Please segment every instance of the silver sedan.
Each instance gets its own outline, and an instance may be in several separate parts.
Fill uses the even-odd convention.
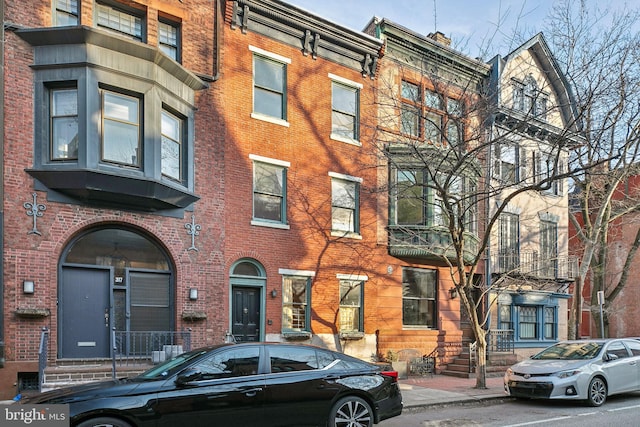
[[[506,394],[519,398],[584,400],[591,406],[600,406],[612,395],[640,390],[640,341],[635,339],[594,339],[560,342],[545,349],[528,359],[515,364],[506,371],[504,378],[504,386]]]

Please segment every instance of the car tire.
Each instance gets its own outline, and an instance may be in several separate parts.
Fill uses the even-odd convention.
[[[334,405],[331,411],[328,426],[331,427],[373,427],[373,412],[370,405],[362,398],[355,396],[349,396],[341,399]]]
[[[122,420],[116,418],[106,417],[100,417],[98,418],[93,418],[80,423],[75,427],[131,427],[130,424]]]
[[[590,381],[589,386],[587,392],[587,401],[588,405],[594,407],[598,407],[605,403],[607,396],[607,386],[604,380],[600,377],[595,377]]]

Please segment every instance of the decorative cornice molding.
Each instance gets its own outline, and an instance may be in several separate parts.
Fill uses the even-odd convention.
[[[375,77],[378,60],[382,51],[382,41],[367,34],[346,28],[299,8],[277,0],[234,0],[228,4],[231,9],[226,14],[231,30],[239,28],[244,33],[251,31],[300,49],[301,54],[315,59],[322,58],[359,71],[365,76]]]

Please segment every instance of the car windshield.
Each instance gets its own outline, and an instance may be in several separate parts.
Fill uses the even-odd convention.
[[[180,370],[194,360],[207,352],[206,348],[201,350],[196,350],[191,352],[183,353],[163,363],[148,370],[137,377],[139,379],[148,380],[165,378],[174,373]]]
[[[541,360],[578,360],[591,359],[597,356],[601,349],[602,349],[603,343],[595,342],[570,342],[568,343],[559,343],[544,350],[533,356],[532,359]]]

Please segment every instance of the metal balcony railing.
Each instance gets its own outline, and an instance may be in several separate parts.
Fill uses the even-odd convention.
[[[517,275],[543,279],[557,279],[572,280],[577,276],[578,264],[576,257],[563,256],[551,257],[542,256],[536,251],[518,252],[500,252],[492,257],[492,272],[494,273],[515,276]]]
[[[455,257],[454,247],[453,247],[450,233],[446,228],[415,225],[388,225],[389,237],[389,254],[396,256],[404,256],[430,258],[430,259],[446,257],[451,258]],[[471,260],[477,251],[478,245],[478,237],[471,233],[464,233],[464,256],[465,260]]]

